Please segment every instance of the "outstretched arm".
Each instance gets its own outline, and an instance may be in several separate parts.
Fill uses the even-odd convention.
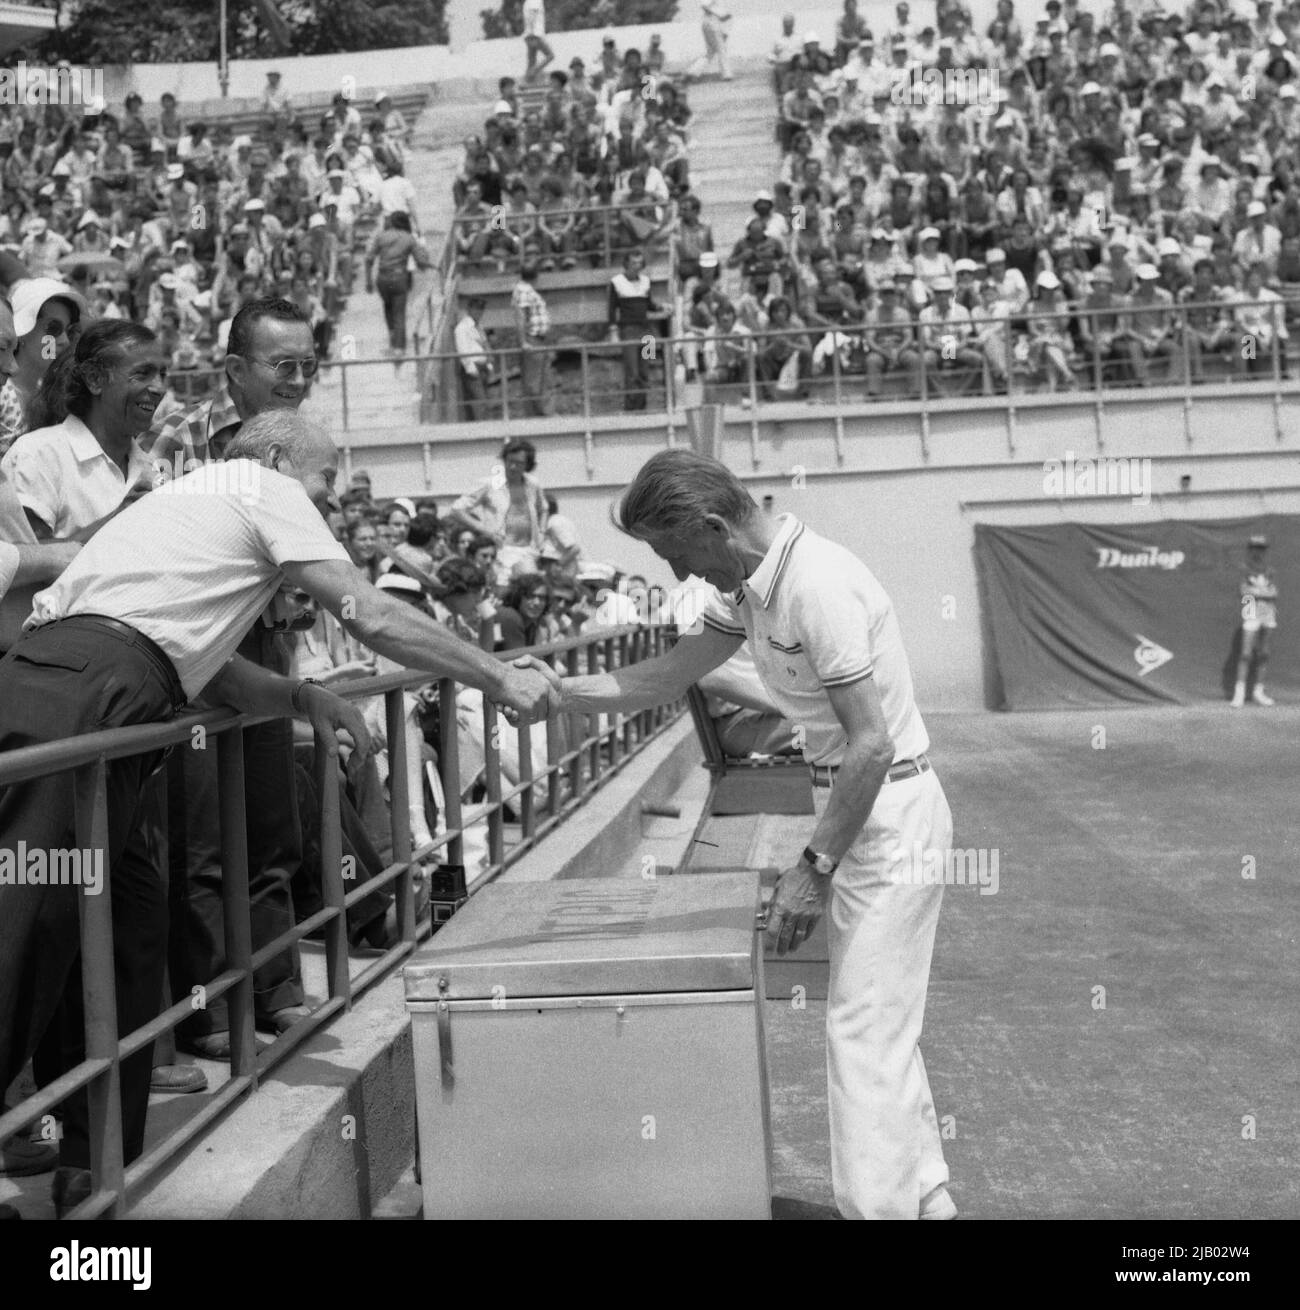
[[[668,653],[651,660],[599,674],[565,679],[561,685],[561,709],[582,712],[621,711],[629,714],[679,699],[689,687],[735,654],[743,642],[742,637],[723,633],[706,625],[699,635],[682,637]]]

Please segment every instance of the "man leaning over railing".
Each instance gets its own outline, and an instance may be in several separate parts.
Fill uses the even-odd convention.
[[[276,410],[252,417],[228,446],[224,463],[206,465],[141,499],[102,528],[54,585],[37,595],[27,634],[1,663],[0,752],[128,724],[168,721],[194,698],[257,716],[305,717],[327,742],[342,728],[362,755],[370,744],[358,709],[315,684],[298,682],[232,657],[242,636],[286,580],[313,597],[363,643],[401,663],[478,688],[512,713],[533,719],[555,704],[555,693],[530,656],[508,665],[453,637],[430,618],[367,585],[325,525],[323,515],[338,508],[333,488],[338,456],[330,437],[294,413]],[[0,885],[0,1082],[11,1082],[40,1042],[80,953],[76,892],[70,887]],[[159,1013],[167,910],[156,894],[163,876],[135,830],[141,791],[160,760],[155,757],[114,760],[107,765],[108,868],[114,887],[119,1032],[133,1031]],[[65,774],[11,784],[0,795],[0,849],[59,850],[75,845],[76,805]],[[142,1153],[152,1051],[151,1042],[121,1065],[123,1145],[127,1162]],[[89,1143],[64,1136],[55,1184],[58,1209],[67,1210],[90,1194]],[[84,1048],[70,1033],[64,1061],[84,1059]]]

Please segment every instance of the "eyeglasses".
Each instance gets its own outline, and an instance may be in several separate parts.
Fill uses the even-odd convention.
[[[273,371],[277,380],[284,381],[292,380],[300,368],[304,379],[311,379],[317,373],[319,365],[315,357],[303,359],[284,359],[273,362],[250,357],[253,361]]]

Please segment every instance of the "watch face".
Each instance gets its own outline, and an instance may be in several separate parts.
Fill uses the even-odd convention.
[[[816,871],[820,874],[832,874],[835,870],[835,861],[827,855],[819,855],[815,863]]]

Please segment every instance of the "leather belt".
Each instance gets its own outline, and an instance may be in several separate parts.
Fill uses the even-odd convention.
[[[915,758],[896,762],[889,769],[885,781],[890,782],[917,776],[931,769],[930,763],[924,754]],[[832,787],[835,775],[839,772],[839,766],[822,766],[810,765],[809,770],[813,787]]]

